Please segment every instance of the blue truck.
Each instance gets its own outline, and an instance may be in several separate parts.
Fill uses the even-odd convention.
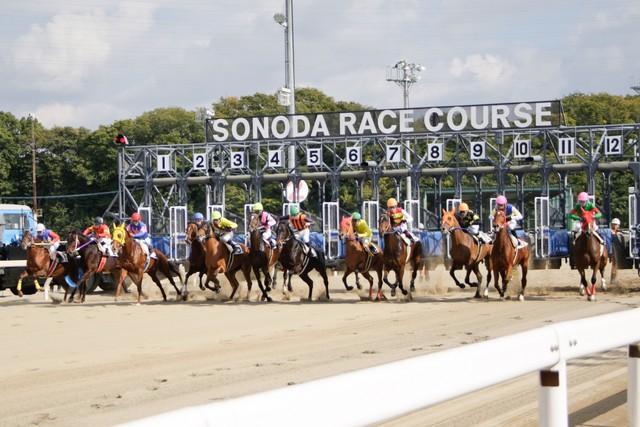
[[[9,289],[15,294],[17,294],[16,286],[19,275],[23,272],[26,266],[26,251],[19,246],[25,230],[35,234],[36,221],[31,208],[25,205],[9,204],[0,204],[0,290]],[[35,286],[31,280],[24,280],[22,290],[24,294],[31,294],[36,292]]]

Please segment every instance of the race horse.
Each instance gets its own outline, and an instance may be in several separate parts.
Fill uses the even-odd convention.
[[[323,252],[315,250],[318,256],[314,257],[305,252],[304,243],[295,237],[294,231],[291,225],[286,221],[280,221],[277,226],[276,233],[278,244],[282,246],[278,260],[285,272],[285,280],[288,272],[290,284],[291,274],[296,274],[309,286],[308,300],[311,301],[313,293],[313,282],[309,275],[311,271],[316,270],[321,276],[324,282],[326,299],[330,300],[328,278],[326,272],[326,261]],[[289,284],[289,291],[291,289]]]
[[[495,235],[491,255],[491,261],[494,278],[494,286],[499,293],[501,298],[505,297],[507,286],[512,277],[514,267],[520,265],[521,269],[521,291],[518,297],[519,301],[524,301],[524,294],[527,282],[527,275],[529,259],[530,254],[528,245],[521,246],[519,242],[515,249],[509,236],[510,232],[506,215],[504,211],[497,211],[492,224]],[[497,284],[500,276],[502,280],[502,288]]]
[[[383,253],[379,250],[375,255],[366,251],[363,243],[359,240],[354,232],[351,217],[343,217],[340,223],[340,239],[345,242],[345,271],[343,275],[342,280],[347,290],[351,290],[354,288],[348,285],[347,278],[351,273],[355,272],[357,289],[362,289],[359,280],[358,273],[361,273],[368,281],[370,285],[369,292],[369,299],[373,300],[372,294],[374,281],[370,271],[376,271],[378,278],[378,289],[375,300],[379,301],[385,297],[382,291],[383,282],[382,278],[383,274],[384,262]]]
[[[189,269],[185,277],[185,285],[186,287],[190,276],[197,273],[198,275],[198,283],[201,290],[206,289],[202,282],[202,277],[206,274],[207,270],[205,261],[206,257],[206,249],[204,243],[205,238],[208,234],[204,227],[208,225],[204,224],[201,228],[196,223],[192,222],[188,224],[186,232],[186,243],[190,245],[189,264]],[[207,287],[212,290],[217,292],[217,289],[207,286]]]
[[[207,224],[206,228],[205,245],[205,261],[207,278],[206,282],[213,281],[216,287],[215,292],[219,291],[220,285],[216,275],[222,272],[228,280],[232,287],[232,291],[230,295],[229,300],[233,299],[240,285],[236,277],[236,273],[241,270],[247,283],[248,289],[247,298],[249,298],[252,286],[251,275],[251,266],[248,248],[242,244],[243,254],[232,255],[227,245],[216,236],[211,227]],[[260,299],[270,301],[270,298],[260,282],[258,283],[262,294]]]
[[[96,239],[84,235],[81,231],[75,230],[69,233],[67,240],[67,246],[66,253],[70,257],[80,256],[80,261],[78,267],[83,269],[84,273],[77,283],[77,288],[73,289],[70,296],[72,302],[76,291],[79,290],[81,304],[85,301],[87,290],[87,284],[89,280],[94,280],[96,274],[105,273],[112,273],[114,277],[119,277],[120,273],[120,269],[117,257],[104,257],[98,248]]]
[[[186,287],[184,283],[177,267],[169,261],[165,254],[155,248],[152,249],[156,258],[146,255],[140,243],[135,240],[129,232],[125,232],[124,237],[124,244],[117,240],[113,240],[113,246],[114,252],[118,254],[119,267],[121,268],[114,299],[118,299],[125,278],[129,276],[136,286],[138,291],[137,300],[137,304],[140,304],[142,293],[142,284],[145,272],[147,273],[160,290],[164,301],[167,301],[166,294],[158,277],[158,272],[162,273],[169,281],[176,291],[176,300],[181,298],[186,300],[187,296]],[[178,289],[172,275],[177,275],[182,285],[182,292]]]
[[[34,237],[29,231],[25,231],[20,244],[21,248],[27,252],[27,265],[25,270],[20,274],[17,285],[18,295],[22,298],[22,281],[28,277],[33,277],[36,288],[40,288],[38,278],[45,277],[45,283],[50,278],[58,285],[65,289],[64,301],[66,301],[68,293],[69,287],[65,281],[66,274],[75,281],[72,264],[73,260],[63,256],[62,259],[51,260],[49,254],[50,243],[44,242]],[[60,253],[64,251],[64,247],[61,247]]]
[[[455,271],[464,268],[466,269],[465,283],[470,287],[477,287],[475,298],[481,298],[482,278],[480,271],[480,263],[484,262],[487,269],[487,283],[484,295],[488,297],[488,288],[491,282],[492,274],[491,258],[492,244],[481,244],[468,233],[463,230],[458,221],[455,215],[455,208],[449,211],[442,209],[441,232],[445,235],[450,235],[451,239],[451,247],[449,253],[452,260],[452,264],[449,273],[459,288],[464,289],[465,284],[459,282],[455,275]],[[476,275],[477,283],[470,282],[470,275],[472,271]]]
[[[274,284],[274,278],[270,273],[278,260],[282,247],[276,244],[276,248],[272,248],[270,244],[266,243],[262,237],[264,229],[260,222],[259,215],[253,214],[250,219],[249,226],[249,234],[250,252],[249,257],[252,268],[259,285],[262,290],[261,273],[265,275],[265,291],[268,292],[272,289],[272,284]],[[268,301],[271,301],[270,296]]]
[[[384,260],[383,277],[384,282],[392,288],[391,295],[395,297],[396,289],[399,286],[402,293],[412,299],[411,292],[415,291],[415,280],[419,270],[424,268],[422,244],[420,241],[408,245],[401,235],[401,231],[392,227],[388,214],[383,214],[379,220],[379,230],[383,237],[384,245],[383,256]],[[407,262],[410,263],[413,270],[411,278],[409,292],[403,286],[403,278]],[[396,281],[392,285],[388,280],[388,272],[394,271]]]
[[[600,271],[602,287],[606,289],[604,271],[608,261],[608,252],[604,244],[596,234],[594,214],[590,211],[581,210],[581,219],[582,231],[575,241],[573,248],[573,255],[574,263],[580,274],[580,287],[586,291],[588,301],[595,301],[596,290],[597,272]],[[592,269],[592,273],[590,287],[587,281],[585,272],[588,268]]]

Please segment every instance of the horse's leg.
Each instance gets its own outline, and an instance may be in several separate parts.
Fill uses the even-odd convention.
[[[224,273],[230,283],[232,287],[232,293],[230,294],[229,301],[233,300],[235,294],[239,287],[239,283],[236,278],[234,273],[228,271]]]
[[[420,258],[414,258],[412,261],[412,272],[410,284],[410,292],[415,292],[415,281],[419,270],[420,270],[422,262],[421,262]]]
[[[308,297],[308,301],[312,301],[313,291],[313,282],[309,276],[308,271],[304,271],[299,275],[302,280],[308,285],[309,290]],[[290,275],[289,278],[290,280]]]
[[[342,280],[346,290],[349,291],[353,290],[353,286],[348,285],[347,278],[353,271],[351,267],[349,266],[347,266],[343,275]],[[358,273],[356,271],[356,278]],[[360,286],[357,288],[360,289]]]
[[[326,267],[323,262],[323,264],[322,265],[316,268],[316,269],[320,274],[323,280],[325,288],[325,293],[327,300],[330,300],[329,289],[329,284],[328,277],[326,273]]]
[[[372,300],[373,284],[373,278],[369,272],[367,271],[362,273],[363,277],[365,277],[369,283],[370,287],[369,288],[369,299]]]
[[[166,302],[167,300],[166,294],[160,281],[158,277],[157,278],[157,274],[154,270],[154,272],[149,272],[148,274],[151,278],[152,280],[157,286],[160,290],[163,298],[163,301]],[[176,291],[178,292],[178,290],[176,287]],[[177,295],[179,296],[179,292]]]
[[[258,285],[262,293],[261,300],[271,302],[272,300],[268,293],[270,289],[269,284],[271,280],[267,264],[262,266],[263,273],[265,276],[265,286],[264,288],[260,280],[260,273],[258,268],[256,276],[258,283]]]
[[[396,295],[396,288],[397,284],[391,284],[388,280],[388,275],[389,271],[390,270],[384,269],[383,280],[383,282],[387,284],[391,289],[391,295],[392,297]]]
[[[359,274],[357,270],[355,272],[356,282],[356,286],[359,291],[360,289],[361,291],[362,287],[359,280]],[[346,289],[349,290],[351,289]],[[352,290],[352,287],[351,288]]]
[[[404,266],[403,266],[396,272],[398,279],[398,285],[403,295],[407,295],[409,293],[403,286]]]
[[[596,287],[597,275],[599,268],[598,262],[597,264],[592,267],[592,275],[590,281],[590,300],[595,301],[596,297]]]
[[[585,270],[581,267],[577,267],[578,270],[580,275],[580,295],[583,296],[586,292],[588,297],[589,295],[589,289],[587,285],[586,275]]]
[[[22,287],[22,283],[23,279],[29,276],[29,274],[26,269],[20,275],[18,279],[17,286],[17,288],[18,296],[22,298],[23,296]]]
[[[485,298],[488,298],[489,294],[489,290],[491,283],[493,270],[491,257],[489,252],[484,259],[486,270],[487,268],[487,280],[484,295]]]
[[[287,289],[289,292],[293,292],[291,282],[293,276],[293,272],[286,270],[285,271],[287,274]]]
[[[524,296],[527,283],[528,261],[528,256],[523,258],[521,262],[521,292],[518,298],[519,298],[520,301],[524,301],[525,297]]]
[[[506,297],[508,285],[512,278],[513,272],[513,266],[509,265],[503,277],[503,293]]]
[[[241,266],[241,269],[244,277],[247,283],[248,292],[247,293],[247,301],[249,301],[249,299],[252,287],[251,272],[251,266],[247,263],[245,263],[245,264]],[[260,288],[262,292],[262,297],[264,297],[264,289],[261,285]]]
[[[607,263],[607,259],[603,257],[602,257],[600,262],[600,266],[599,268],[601,277],[601,281],[602,291],[605,292],[607,291],[607,285],[605,279],[605,274],[604,274]],[[614,267],[613,263],[612,262],[612,271]],[[613,271],[612,274],[613,276]]]
[[[121,268],[119,276],[114,299],[117,301],[120,295],[121,290],[123,286],[124,279],[125,279],[127,275],[127,271],[123,268]]]
[[[459,266],[453,262],[449,272],[451,277],[454,279],[455,283],[460,289],[464,289],[465,287],[465,285],[463,283],[459,282],[456,276],[455,277],[455,272],[458,268],[459,270]]]
[[[379,301],[386,298],[384,295],[382,290],[383,284],[382,275],[383,277],[383,270],[382,266],[381,266],[376,269],[378,280],[378,289],[376,297],[376,300]]]
[[[477,288],[474,298],[481,298],[482,296],[482,280],[483,278],[480,272],[479,263],[474,263],[470,266],[469,270],[469,274],[472,270],[475,275],[477,279],[477,283],[475,285]],[[472,286],[474,285],[470,284],[468,285]]]
[[[137,289],[138,292],[136,305],[140,305],[141,303],[142,292],[142,288],[144,273],[141,268],[137,274],[136,272],[136,278],[135,282]],[[166,296],[163,291],[161,285],[160,286],[165,302],[166,300]]]

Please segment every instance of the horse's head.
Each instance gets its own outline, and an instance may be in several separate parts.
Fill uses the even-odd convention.
[[[83,244],[87,242],[88,238],[82,234],[83,233],[77,230],[72,230],[69,234],[67,238],[67,248],[66,250],[68,254],[74,254]]]
[[[453,208],[449,211],[442,209],[441,231],[446,234],[448,234],[452,228],[459,228],[460,226],[455,216],[455,209]]]
[[[497,210],[492,223],[494,231],[497,232],[501,229],[505,227],[507,223],[507,220],[505,212],[501,210]]]
[[[190,222],[187,227],[186,232],[185,231],[186,236],[185,240],[187,244],[189,244],[195,240],[198,236],[198,226],[199,225],[194,222]]]
[[[390,231],[391,231],[391,224],[389,216],[386,214],[382,214],[379,219],[379,229],[380,233],[386,233]]]
[[[125,224],[115,225],[112,234],[112,238],[113,242],[116,242],[120,244],[120,245],[124,244],[126,232]]]
[[[255,213],[252,213],[248,224],[248,229],[249,233],[250,233],[262,227],[262,224],[260,220],[260,215]]]
[[[22,239],[20,243],[20,247],[24,250],[27,250],[33,244],[35,240],[33,236],[30,231],[26,230],[23,235]]]
[[[581,218],[581,223],[583,231],[592,231],[594,228],[596,223],[595,214],[595,213],[591,211],[587,211],[581,208],[580,216]]]
[[[353,222],[352,217],[346,216],[341,219],[340,224],[339,230],[340,232],[340,239],[352,239],[354,234],[353,227]]]
[[[287,221],[281,220],[280,220],[277,225],[276,230],[276,240],[277,240],[279,244],[289,239],[292,235],[292,231],[290,225]]]

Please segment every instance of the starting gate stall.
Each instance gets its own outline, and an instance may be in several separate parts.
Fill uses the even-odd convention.
[[[638,230],[637,201],[634,187],[629,187],[628,192],[629,192],[628,199],[628,215],[629,237],[629,256],[635,259],[640,257],[640,254],[638,248],[638,243],[639,239]]]
[[[420,218],[420,200],[404,200],[404,209],[412,219],[412,223],[408,224],[408,228],[412,231],[421,229]]]
[[[339,237],[340,215],[339,202],[322,202],[322,233],[324,241],[324,251],[327,259],[334,260],[342,256],[341,243]]]
[[[245,245],[249,245],[249,224],[251,220],[252,210],[253,204],[244,204],[244,208],[243,210],[244,214],[243,219],[244,232],[243,230],[244,236],[244,241]]]
[[[170,228],[170,260],[180,260],[188,258],[188,246],[186,242],[187,212],[187,206],[171,206],[169,209],[170,218],[169,222]]]
[[[535,258],[545,258],[549,256],[550,252],[550,221],[549,198],[548,196],[543,196],[539,197],[535,197],[534,206],[534,234]]]
[[[143,222],[147,225],[148,233],[152,235],[152,223],[151,208],[149,207],[140,206],[137,210],[137,211],[141,216]]]

